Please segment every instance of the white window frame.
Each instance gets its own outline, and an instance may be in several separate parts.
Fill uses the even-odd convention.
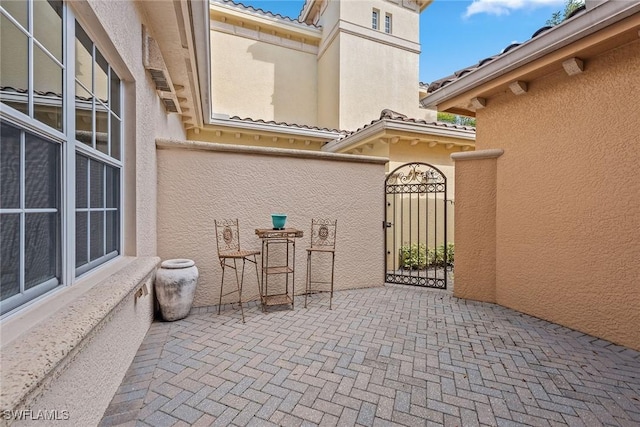
[[[385,33],[391,34],[392,32],[392,14],[388,13],[385,13]]]
[[[379,29],[379,25],[380,25],[379,21],[380,15],[380,11],[377,9],[373,9],[372,12],[372,29],[377,30]]]
[[[124,131],[127,118],[125,113],[126,107],[125,81],[120,77],[125,74],[116,66],[118,62],[102,49],[100,51],[110,67],[114,69],[120,79],[119,96],[120,101],[119,124],[120,140],[120,160],[115,159],[76,140],[75,129],[75,20],[85,29],[95,47],[100,47],[100,42],[91,35],[86,24],[77,17],[69,3],[64,0],[62,16],[62,35],[63,39],[62,64],[50,54],[46,48],[37,40],[32,32],[27,31],[28,39],[28,107],[26,115],[0,101],[0,118],[9,125],[61,145],[60,162],[61,177],[60,182],[60,248],[61,263],[60,282],[50,286],[52,279],[36,286],[35,296],[28,298],[30,289],[22,293],[29,299],[1,314],[0,318],[6,317],[53,293],[73,284],[82,277],[89,276],[97,270],[112,263],[123,256],[125,244],[124,239],[124,179],[126,160],[125,148],[126,138]],[[76,209],[75,185],[76,181],[75,158],[77,153],[119,169],[118,220],[119,226],[117,255],[109,257],[97,266],[90,265],[86,272],[76,273],[75,241],[76,227],[75,221]],[[34,44],[36,44],[61,66],[63,75],[62,92],[62,132],[41,122],[34,117]],[[28,12],[28,26],[32,29],[33,15],[33,5],[29,1]],[[24,28],[8,13],[1,13],[25,33]],[[20,253],[21,276],[23,276],[24,259],[25,253]],[[111,110],[109,109],[108,127],[111,134]],[[105,231],[103,244],[106,244],[106,222],[104,223]],[[21,230],[20,240],[24,240],[24,234]],[[9,214],[10,208],[2,211]],[[24,135],[20,142],[24,145]],[[20,196],[24,197],[23,187]]]
[[[74,271],[74,277],[82,277],[107,262],[122,255],[123,245],[123,192],[124,154],[123,127],[124,121],[123,88],[124,82],[120,79],[119,95],[120,103],[120,111],[119,115],[120,123],[120,161],[96,149],[76,140],[75,129],[75,94],[76,82],[75,59],[73,72],[69,71],[68,82],[73,88],[73,105],[69,106],[69,116],[74,123],[73,127],[69,126],[71,130],[68,134],[69,141],[73,141],[74,151],[67,154],[74,159],[67,159],[74,167],[73,174],[68,175],[72,180],[73,204],[68,206],[69,212],[74,212],[68,216],[73,218],[73,229],[76,230],[75,225],[76,212],[79,210],[85,212],[90,217],[92,212],[107,211],[112,209],[104,207],[100,208],[91,208],[90,203],[90,184],[87,193],[89,203],[86,208],[76,208],[75,189],[76,178],[75,169],[75,157],[77,153],[92,160],[96,160],[119,170],[119,207],[114,210],[119,209],[119,232],[118,239],[119,247],[117,253],[106,254],[97,260],[91,261],[89,256],[86,264],[80,267],[76,267],[77,251],[75,247],[75,238],[69,244],[73,246],[73,257],[69,257],[68,272]],[[75,22],[82,26],[92,43],[92,75],[95,75],[95,54],[98,43],[92,37],[79,20],[74,17],[69,22],[67,29],[74,37],[69,37],[70,41],[67,47],[75,52]],[[104,105],[101,101],[96,100],[95,87],[87,88],[92,95],[92,126],[93,130],[92,145],[96,145],[96,121],[95,112],[99,103]],[[112,63],[101,49],[101,54],[105,59],[110,67],[106,78],[111,82],[111,75]],[[111,120],[112,110],[107,105],[107,113],[108,117],[107,126],[110,137],[111,135]],[[106,249],[106,234],[107,222],[103,221],[103,249]],[[90,218],[87,231],[87,250],[89,254],[91,250],[90,243]],[[106,198],[106,179],[103,186],[103,198]],[[109,152],[111,152],[111,144],[109,144]],[[88,175],[87,184],[90,180],[90,176]],[[111,90],[108,94],[111,98]]]

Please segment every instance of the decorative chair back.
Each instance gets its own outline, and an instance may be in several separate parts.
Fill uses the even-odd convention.
[[[337,220],[314,218],[311,224],[311,248],[335,249],[336,234]]]
[[[225,219],[221,220],[214,220],[216,231],[217,248],[219,256],[227,253],[240,251],[239,230],[239,223],[238,219],[230,220],[232,219]]]

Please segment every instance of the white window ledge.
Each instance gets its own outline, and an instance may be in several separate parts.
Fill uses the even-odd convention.
[[[73,359],[110,318],[131,298],[136,298],[135,293],[154,275],[160,259],[156,257],[122,257],[89,277],[42,299],[3,320],[0,326],[2,338],[0,357],[2,361],[0,411],[15,409],[29,403],[39,392],[62,373]],[[148,293],[141,298],[150,298],[154,295],[148,288]]]

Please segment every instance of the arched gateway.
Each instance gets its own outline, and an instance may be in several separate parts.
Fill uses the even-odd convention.
[[[448,248],[447,235],[447,190],[446,177],[438,168],[425,163],[416,162],[404,164],[389,173],[385,181],[385,282],[446,289],[447,285]]]

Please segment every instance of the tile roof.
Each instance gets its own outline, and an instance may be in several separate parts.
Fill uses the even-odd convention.
[[[292,127],[302,129],[322,131],[335,133],[342,134],[349,134],[349,131],[312,126],[293,123],[283,122],[277,122],[273,120],[265,121],[267,120],[262,119],[242,118],[238,116],[232,116],[229,120],[246,122],[247,123],[253,123],[268,124],[280,126]]]
[[[406,123],[410,123],[433,126],[450,129],[467,131],[471,131],[475,132],[475,127],[466,126],[449,123],[434,121],[431,122],[421,119],[410,118],[407,116],[389,109],[384,109],[381,113],[380,118],[372,121],[353,131],[343,131],[343,134],[336,139],[339,140],[344,139],[360,132],[373,125],[385,120],[400,121]]]
[[[246,5],[238,1],[238,2],[231,0],[214,0],[214,2],[230,5],[237,8],[241,8],[262,15],[286,21],[293,23],[311,27],[316,28],[320,28],[319,26],[307,23],[298,19],[300,18],[293,19],[293,18],[259,8],[250,5]]]
[[[476,70],[498,58],[503,56],[512,50],[520,46],[528,43],[538,36],[553,28],[553,26],[543,26],[534,33],[529,40],[522,43],[513,43],[504,48],[502,52],[487,58],[480,60],[477,64],[457,71],[451,75],[437,80],[428,85],[427,93],[432,93],[454,81]],[[587,8],[583,5],[575,10],[565,18],[563,22],[577,15],[584,13]],[[420,86],[424,85],[422,82]]]
[[[369,126],[386,119],[388,120],[403,121],[401,122],[421,124],[440,127],[445,128],[470,131],[475,131],[475,127],[466,126],[443,122],[433,121],[430,122],[422,119],[409,118],[409,117],[403,114],[394,111],[389,109],[384,109],[381,113],[380,118],[371,122],[355,131],[354,133],[359,131]]]
[[[20,88],[16,88],[9,86],[0,86],[0,91],[5,92],[11,92],[23,95],[28,94],[28,89]],[[49,97],[62,98],[62,94],[50,91],[44,91],[34,90],[33,92],[37,95],[45,97]],[[76,95],[76,100],[87,101],[91,101],[94,97],[84,97]],[[106,104],[109,101],[101,99],[99,100]]]

